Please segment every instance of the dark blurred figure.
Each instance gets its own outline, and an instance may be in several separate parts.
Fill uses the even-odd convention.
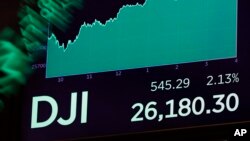
[[[28,69],[29,60],[24,47],[21,42],[20,32],[18,24],[19,19],[17,14],[20,6],[19,0],[2,0],[0,6],[0,141],[16,141],[20,140],[20,124],[21,118],[20,107],[20,90],[24,83],[26,79],[26,73],[28,72],[27,67]]]
[[[49,1],[45,0],[5,0],[0,2],[0,76],[0,141],[15,141],[20,140],[20,135],[21,129],[20,125],[21,119],[21,106],[22,90],[26,83],[31,73],[31,63],[35,61],[39,56],[39,54],[34,54],[35,50],[47,42],[48,34],[48,22],[53,33],[55,30],[61,33],[66,33],[74,19],[74,13],[78,13],[83,7],[84,0],[53,0]]]

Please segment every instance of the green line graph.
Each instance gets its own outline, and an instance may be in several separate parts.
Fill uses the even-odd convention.
[[[46,78],[85,74],[121,70],[176,64],[231,58],[237,57],[237,0],[147,0],[144,5],[125,6],[121,8],[116,19],[112,19],[104,25],[97,21],[91,25],[83,25],[79,31],[79,34],[74,41],[69,41],[66,49],[58,43],[55,35],[52,34],[48,41]]]

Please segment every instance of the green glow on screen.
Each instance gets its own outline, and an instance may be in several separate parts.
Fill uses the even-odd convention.
[[[186,63],[231,58],[237,57],[237,0],[149,0],[143,5],[125,6],[120,11],[117,18],[109,21],[104,25],[102,25],[97,21],[92,25],[83,25],[80,30],[78,35],[74,41],[70,42],[65,51],[63,46],[59,46],[56,36],[52,35],[48,40],[48,48],[46,78],[83,74],[122,70],[165,65]]]

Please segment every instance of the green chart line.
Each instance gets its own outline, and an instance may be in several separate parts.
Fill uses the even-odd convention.
[[[58,43],[55,34],[48,38],[47,61],[46,76],[47,78],[67,76],[94,73],[150,67],[159,66],[214,60],[224,59],[237,57],[237,0],[147,0],[144,5],[125,6],[121,8],[116,18],[109,21],[104,25],[97,21],[91,25],[82,25],[78,35],[74,41],[69,41],[66,49]]]

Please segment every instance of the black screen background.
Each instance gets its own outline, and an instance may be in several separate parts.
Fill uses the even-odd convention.
[[[88,123],[93,121],[94,125],[88,127],[88,132],[83,136],[88,137],[98,137],[90,140],[119,140],[125,137],[132,139],[147,139],[150,137],[176,140],[197,139],[205,140],[226,139],[230,138],[235,128],[239,128],[248,127],[249,123],[239,123],[237,122],[250,121],[250,116],[249,111],[250,105],[249,101],[250,97],[249,93],[250,79],[250,69],[249,65],[250,55],[249,48],[250,44],[249,19],[249,7],[246,1],[239,1],[238,22],[238,52],[237,63],[235,58],[215,61],[209,61],[207,68],[205,65],[206,62],[199,62],[179,65],[179,69],[176,71],[176,65],[150,68],[148,74],[145,68],[133,70],[128,70],[122,71],[122,75],[117,77],[115,72],[109,72],[97,74],[92,74],[92,80],[86,80],[87,75],[72,76],[64,77],[64,83],[58,83],[58,78],[45,79],[45,69],[36,69],[34,74],[31,77],[22,97],[22,140],[42,138],[40,136],[44,135],[53,140],[58,139],[62,140],[71,138],[72,134],[78,135],[82,132],[78,129],[79,123],[79,117],[70,127],[64,128],[55,123],[46,129],[36,129],[32,131],[30,128],[31,101],[33,96],[46,95],[50,95],[59,101],[59,115],[68,115],[69,107],[70,93],[74,91],[79,93],[85,90],[90,92],[90,103],[89,107],[92,107]],[[124,122],[120,122],[131,118],[134,112],[131,108],[132,104],[136,102],[147,102],[152,100],[159,101],[163,98],[170,97],[176,99],[180,99],[184,97],[193,98],[201,95],[206,99],[211,99],[211,94],[222,93],[228,94],[234,91],[240,95],[240,108],[233,114],[227,112],[216,115],[216,114],[206,116],[190,116],[183,119],[174,119],[165,124],[159,124],[150,121],[139,123],[133,128],[130,121]],[[194,81],[191,88],[178,91],[164,92],[159,92],[155,95],[150,94],[150,82],[154,80],[175,79],[188,77]],[[206,81],[204,76],[227,73],[230,72],[239,72],[240,76],[240,81],[239,85],[235,85],[207,88],[204,84]],[[118,108],[127,109],[127,111],[121,111],[125,114],[114,116],[112,120],[108,121],[99,119],[101,115],[113,115],[112,110],[117,111],[121,110]],[[43,53],[44,57],[37,61],[37,64],[46,62],[46,51],[39,51],[39,53]],[[112,111],[99,109],[103,103]],[[105,99],[114,102],[112,103],[106,103]],[[108,134],[113,137],[100,137]],[[97,129],[94,127],[102,125],[102,128]],[[119,125],[128,128],[122,130]],[[100,111],[96,116],[95,111]],[[119,107],[112,107],[114,105],[119,105]],[[143,134],[142,131],[150,131]],[[128,129],[130,132],[123,132]],[[152,126],[156,130],[151,130]],[[74,131],[74,133],[68,132],[69,131]],[[130,97],[126,96],[130,93]],[[64,108],[60,108],[63,104]],[[227,123],[220,125],[216,124]],[[110,134],[111,130],[114,133]],[[111,118],[108,116],[105,118]]]

